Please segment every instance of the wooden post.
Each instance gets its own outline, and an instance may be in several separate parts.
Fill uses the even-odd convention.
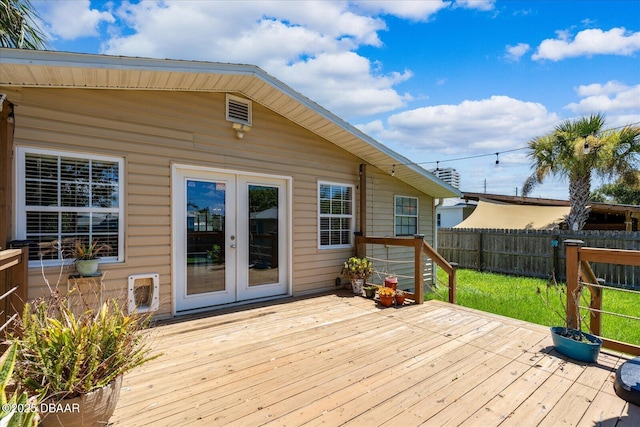
[[[604,279],[598,279],[595,275],[588,262],[581,259],[580,262],[580,270],[584,280],[589,284],[599,285],[597,286],[586,285],[590,292],[590,320],[589,329],[591,334],[597,335],[601,335],[602,315],[601,317],[602,303],[602,296],[603,290],[600,286],[604,284]]]
[[[362,236],[366,236],[366,200],[366,164],[360,164],[359,169],[359,200],[360,222],[360,232]]]
[[[422,304],[424,301],[424,268],[422,258],[423,252],[422,252],[424,237],[424,235],[420,234],[416,234],[414,237],[414,267],[415,287],[414,291],[415,299],[416,304]]]
[[[2,98],[0,106],[0,249],[7,249],[10,232],[12,225],[12,202],[13,184],[12,180],[13,174],[13,156],[13,141],[14,123],[13,104]]]
[[[577,328],[579,319],[579,297],[579,291],[580,287],[579,260],[579,251],[584,242],[580,240],[569,239],[564,241],[566,252],[566,319],[568,328]]]
[[[601,335],[602,320],[602,316],[600,311],[591,311],[590,322],[590,333],[594,335]],[[593,310],[602,310],[602,294],[603,289],[599,287],[592,287],[591,290],[590,308]],[[605,282],[598,280],[598,284],[601,285]]]
[[[366,256],[366,252],[364,240],[362,233],[358,232],[355,232],[355,256],[361,258]]]
[[[453,268],[453,272],[448,275],[449,295],[449,302],[453,304],[457,304],[456,285],[457,285],[456,280],[456,271],[458,267],[458,264],[456,263],[451,262],[450,264]]]
[[[29,245],[21,248],[22,253],[21,256],[21,262],[10,270],[11,280],[11,285],[13,286],[17,285],[18,287],[17,291],[11,295],[10,302],[12,310],[20,316],[23,314],[24,306],[28,298],[28,274],[29,252]]]

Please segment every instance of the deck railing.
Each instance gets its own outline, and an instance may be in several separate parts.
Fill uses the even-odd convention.
[[[24,303],[27,299],[28,267],[28,247],[20,249],[10,249],[0,251],[0,341],[3,341],[6,335],[6,331],[23,310]]]
[[[577,328],[581,309],[589,310],[590,316],[589,327],[591,334],[600,336],[602,328],[602,314],[612,315],[640,321],[640,317],[616,313],[602,311],[603,289],[614,290],[620,292],[631,292],[639,295],[640,292],[628,289],[624,289],[608,286],[599,281],[590,266],[590,262],[634,266],[640,266],[640,251],[583,247],[584,242],[580,240],[565,240],[566,254],[566,262],[567,302],[566,306],[567,326],[571,328]],[[601,337],[603,341],[603,346],[614,350],[636,355],[640,355],[640,346]],[[590,292],[590,302],[588,307],[580,306],[580,298],[575,296],[580,296],[582,288],[587,288]]]
[[[456,303],[456,272],[455,267],[446,260],[433,248],[424,240],[424,235],[416,235],[412,238],[382,237],[376,237],[362,236],[356,235],[356,254],[361,257],[366,255],[365,244],[372,244],[392,246],[409,247],[414,248],[414,294],[408,293],[408,297],[412,299],[419,304],[424,303],[424,273],[425,265],[422,260],[424,255],[432,260],[448,274],[448,299],[450,303]]]

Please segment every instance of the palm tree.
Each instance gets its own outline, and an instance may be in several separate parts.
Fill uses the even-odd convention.
[[[567,177],[569,181],[569,198],[571,209],[566,221],[573,230],[581,230],[587,219],[592,173],[610,179],[619,178],[626,181],[632,182],[640,165],[640,127],[629,125],[619,130],[603,130],[605,119],[602,114],[595,114],[590,116],[562,122],[549,134],[535,138],[529,142],[529,156],[532,160],[533,173],[525,182],[522,193],[527,196],[537,183],[541,183],[548,175]]]
[[[29,0],[0,0],[0,46],[13,48],[36,49],[43,49],[47,46],[46,36],[40,29],[38,24],[39,18]]]

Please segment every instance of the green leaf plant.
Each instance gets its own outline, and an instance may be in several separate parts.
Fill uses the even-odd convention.
[[[19,386],[29,392],[37,394],[43,399],[59,400],[78,396],[107,385],[121,375],[161,355],[151,355],[151,348],[146,342],[146,335],[143,331],[149,323],[149,317],[135,313],[127,314],[121,309],[116,300],[109,300],[96,309],[88,309],[77,315],[69,308],[67,298],[54,291],[49,297],[41,298],[26,304],[17,329],[22,331],[22,336],[14,335],[10,337],[18,349],[16,370]]]

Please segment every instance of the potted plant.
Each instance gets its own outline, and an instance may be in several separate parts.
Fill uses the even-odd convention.
[[[404,304],[406,295],[404,291],[400,290],[397,289],[395,292],[395,299],[396,305],[398,305],[400,306]]]
[[[0,402],[2,407],[0,411],[0,425],[11,427],[35,427],[37,422],[36,417],[38,406],[38,402],[28,398],[27,392],[13,393],[11,398],[7,399],[6,389],[10,383],[15,366],[17,354],[17,346],[14,342],[5,352],[2,356],[2,362],[0,365]]]
[[[584,318],[579,311],[579,302],[582,294],[581,287],[575,295],[568,295],[566,291],[566,287],[558,285],[554,277],[551,283],[547,283],[545,295],[538,287],[537,293],[541,295],[546,305],[563,320],[564,326],[551,326],[551,334],[554,347],[558,352],[573,359],[591,363],[596,362],[602,345],[602,340],[596,336],[582,331],[582,326]],[[573,328],[569,327],[568,318],[566,311],[566,304],[567,298],[574,298],[576,310],[574,317],[577,321],[577,328]],[[564,312],[554,306],[551,302],[550,292],[554,292],[560,300],[560,307],[565,307]]]
[[[378,288],[378,286],[374,285],[365,285],[363,288],[366,298],[370,299],[374,299]]]
[[[394,300],[395,293],[396,291],[391,288],[387,287],[380,287],[378,290],[378,295],[380,304],[386,307],[390,307],[393,304]]]
[[[393,289],[396,290],[398,285],[398,279],[394,274],[390,274],[385,277],[384,286],[385,284],[385,286]]]
[[[94,274],[97,272],[99,261],[98,254],[103,250],[107,250],[109,245],[101,244],[96,240],[95,240],[90,244],[82,240],[76,240],[74,246],[71,250],[71,256],[75,259],[75,263],[78,274],[82,276],[89,276]]]
[[[373,263],[365,257],[361,258],[357,257],[351,257],[344,263],[342,272],[344,277],[350,279],[353,293],[361,295],[365,281],[370,277],[373,272]]]
[[[123,311],[115,300],[106,301],[98,310],[88,310],[76,316],[69,307],[66,298],[54,290],[49,297],[37,299],[32,303],[25,304],[23,315],[15,329],[21,331],[21,335],[11,334],[9,340],[17,345],[16,372],[18,388],[38,397],[43,400],[39,407],[43,426],[66,426],[95,425],[100,422],[106,423],[115,409],[119,395],[123,374],[159,356],[150,354],[151,349],[146,343],[143,329],[148,325],[149,317],[136,314],[128,315]],[[47,408],[73,408],[74,410],[49,412]]]

